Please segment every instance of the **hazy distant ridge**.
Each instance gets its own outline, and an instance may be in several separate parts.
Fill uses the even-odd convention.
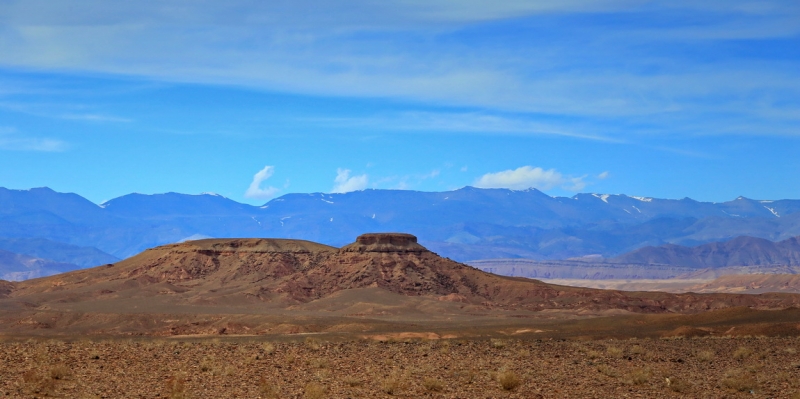
[[[614,263],[635,264],[658,264],[680,266],[695,268],[713,268],[729,266],[766,266],[770,265],[789,266],[800,266],[800,237],[794,237],[778,242],[774,242],[759,238],[741,236],[728,241],[710,243],[693,247],[688,247],[670,244],[656,247],[648,246],[609,260]]]
[[[173,193],[150,195],[130,194],[97,205],[75,194],[58,193],[47,188],[24,190],[0,189],[0,239],[42,239],[84,248],[93,248],[117,258],[125,258],[148,248],[193,237],[267,237],[304,239],[335,246],[345,245],[352,237],[365,232],[397,231],[415,234],[424,245],[440,254],[460,261],[493,258],[563,259],[594,254],[612,257],[643,247],[670,243],[690,246],[725,240],[744,235],[776,241],[800,235],[800,200],[761,201],[741,198],[721,203],[698,202],[690,199],[672,200],[617,195],[579,194],[572,197],[551,197],[537,190],[481,189],[467,187],[442,193],[395,190],[369,190],[338,194],[288,194],[272,200],[262,206],[246,205],[215,194],[192,195]]]

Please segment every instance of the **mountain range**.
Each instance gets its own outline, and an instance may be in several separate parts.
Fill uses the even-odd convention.
[[[23,190],[0,189],[0,248],[15,253],[83,267],[114,262],[155,246],[195,239],[235,237],[259,237],[304,239],[338,247],[349,243],[349,238],[365,232],[400,231],[416,235],[427,248],[458,261],[499,258],[523,258],[539,260],[565,259],[592,255],[613,258],[644,247],[668,244],[693,246],[745,236],[777,241],[800,235],[800,200],[755,200],[741,197],[722,203],[701,202],[686,198],[678,200],[603,194],[578,194],[572,197],[551,197],[537,190],[482,189],[467,187],[443,192],[422,192],[402,190],[368,190],[337,194],[287,194],[259,206],[246,205],[212,193],[196,195],[173,193],[148,195],[131,194],[96,204],[76,194],[56,192],[46,187]]]
[[[791,275],[800,273],[800,237],[794,237],[778,242],[773,242],[765,239],[742,236],[730,240],[709,243],[691,247],[669,244],[658,246],[648,246],[611,258],[585,257],[561,260],[501,259],[471,260],[469,264],[484,271],[502,275],[532,278],[590,280],[697,279],[707,279],[725,275],[738,274],[787,274]]]

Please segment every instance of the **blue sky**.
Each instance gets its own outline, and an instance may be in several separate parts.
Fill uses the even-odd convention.
[[[7,0],[0,3],[0,186],[19,189],[42,186],[80,194],[96,202],[133,192],[216,192],[235,200],[256,204],[290,192],[340,192],[368,188],[440,191],[469,186],[520,188],[536,187],[554,196],[590,192],[720,201],[742,196],[760,199],[800,198],[800,4],[796,1],[682,1],[656,2],[629,0],[487,1],[464,0],[326,1],[205,1]]]

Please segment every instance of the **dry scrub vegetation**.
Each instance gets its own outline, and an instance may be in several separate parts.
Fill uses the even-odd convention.
[[[7,340],[0,343],[0,396],[15,398],[53,397],[70,398],[201,398],[224,397],[259,398],[416,398],[420,397],[439,398],[692,397],[800,398],[800,338],[719,338],[574,341],[497,339],[488,340],[396,340],[385,342],[369,340],[335,340],[318,338],[275,341],[257,338],[197,339],[182,341],[170,339],[100,340]]]

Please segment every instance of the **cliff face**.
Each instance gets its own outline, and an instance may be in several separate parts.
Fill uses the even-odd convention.
[[[413,253],[429,252],[426,248],[417,243],[417,237],[410,234],[398,233],[372,233],[368,234],[363,234],[357,237],[356,242],[341,248],[340,252],[357,252],[361,253],[370,252],[401,253],[415,252]]]

